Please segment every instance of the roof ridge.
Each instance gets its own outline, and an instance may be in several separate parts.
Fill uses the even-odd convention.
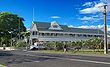
[[[76,29],[74,28],[79,29],[91,30],[101,30],[99,29],[93,29],[85,28],[81,28],[71,27],[67,27],[70,29],[74,29],[72,28]]]
[[[33,21],[35,23],[48,23],[50,22],[45,22]]]

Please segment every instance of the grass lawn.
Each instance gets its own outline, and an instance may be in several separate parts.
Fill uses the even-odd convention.
[[[102,56],[100,55],[105,56],[109,56],[110,58],[110,50],[109,48],[109,53],[105,55],[103,51],[103,49],[98,50],[86,49],[80,49],[82,50],[77,51],[79,50],[68,50],[66,53],[67,54],[73,54],[84,55],[88,55],[93,56],[91,55],[95,56],[93,55],[98,56]],[[65,54],[65,52],[62,50],[38,50],[38,52],[49,53],[58,53],[63,54],[61,53]]]
[[[5,66],[0,64],[0,67],[7,67]]]

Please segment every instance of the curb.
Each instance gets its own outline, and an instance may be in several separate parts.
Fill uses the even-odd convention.
[[[60,54],[64,55],[62,54],[67,55],[79,55],[84,56],[88,56],[101,57],[106,57],[110,58],[110,55],[103,55],[105,54],[100,55],[90,54],[92,55],[82,54],[73,54],[69,53],[57,52],[47,52],[43,51],[45,52],[39,51],[27,51],[30,52],[39,53],[43,53],[56,54]]]

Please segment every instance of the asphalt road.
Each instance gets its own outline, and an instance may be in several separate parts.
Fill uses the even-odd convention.
[[[21,51],[0,51],[0,64],[3,64],[7,66],[8,67],[110,67],[110,57],[102,57],[88,56],[76,55],[62,54],[46,53],[33,52]]]

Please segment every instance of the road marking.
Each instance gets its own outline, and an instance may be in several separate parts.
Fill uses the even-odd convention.
[[[109,64],[110,66],[110,63],[109,62],[105,62],[97,61],[86,60],[74,59],[62,58],[57,58],[60,59],[65,60],[63,59],[68,60],[76,61],[85,62],[93,63],[102,64]]]
[[[92,63],[103,64],[109,64],[110,66],[110,63],[108,62],[95,61],[87,60],[75,59],[63,58],[56,57],[46,56],[38,56],[39,57],[52,58],[54,58],[64,60],[69,60],[73,61],[86,62]],[[37,55],[24,54],[24,55],[33,56],[37,56]],[[38,62],[40,62],[39,60]]]
[[[32,61],[35,62],[41,62],[39,61]]]

